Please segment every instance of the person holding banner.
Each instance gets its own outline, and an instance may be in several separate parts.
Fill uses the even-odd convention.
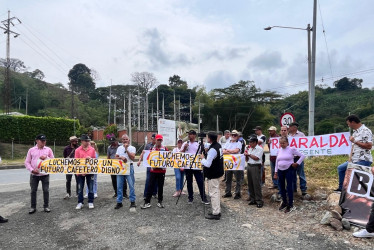
[[[31,207],[28,214],[32,214],[36,212],[37,198],[37,191],[39,182],[43,183],[42,184],[43,195],[44,203],[43,207],[45,212],[50,212],[49,203],[49,174],[41,173],[38,168],[38,160],[44,160],[50,158],[54,158],[53,152],[50,148],[46,146],[46,137],[44,134],[40,134],[35,137],[36,142],[35,146],[29,149],[25,160],[25,165],[26,169],[30,171],[31,202]]]
[[[115,137],[110,137],[109,140],[110,144],[111,143],[107,150],[107,159],[115,159],[115,156],[119,145]],[[115,175],[111,175],[112,184],[115,194],[114,192],[113,198],[116,198],[117,196],[117,176]],[[126,198],[128,198],[127,193],[127,184],[125,179],[124,183],[124,187],[123,188],[124,192],[123,196]]]
[[[151,142],[145,145],[144,149],[141,154],[138,161],[137,166],[139,167],[143,159],[144,151],[145,150],[151,150],[154,146],[156,143],[156,138],[155,140],[156,135],[154,132],[151,137]],[[148,192],[149,187],[150,173],[150,168],[147,168],[146,173],[146,177],[144,191],[143,196],[145,200],[145,198]],[[153,197],[156,198],[157,192],[157,183],[155,183],[155,185],[153,188]]]
[[[372,131],[363,124],[361,122],[358,116],[354,115],[351,115],[346,118],[346,122],[349,127],[353,129],[353,133],[349,140],[351,141],[352,145],[351,155],[349,161],[351,161],[355,164],[366,166],[370,166],[372,164],[373,160],[371,153],[371,149],[373,145],[372,140],[373,138]],[[335,192],[341,192],[348,164],[348,161],[338,166],[337,171],[338,169],[339,181],[339,185]]]
[[[94,174],[94,181],[93,186],[94,198],[97,198],[98,197],[97,192],[97,174]],[[97,160],[99,156],[98,149],[98,148],[95,142],[94,141],[90,141],[90,145],[95,149],[95,157]],[[86,186],[86,190],[84,198],[88,198],[88,192],[89,194],[88,186]]]
[[[236,183],[235,194],[234,199],[240,199],[241,197],[241,185],[244,174],[244,170],[229,170],[226,174],[226,183],[225,194],[222,196],[223,198],[232,197],[231,189],[232,183],[233,175],[235,175]],[[223,154],[240,154],[242,147],[242,143],[238,141],[239,139],[239,133],[236,129],[231,132],[231,136],[230,141],[226,142],[224,146],[223,147]]]
[[[307,183],[305,174],[304,169],[304,162],[301,162],[297,167],[295,171],[294,172],[294,177],[293,186],[294,192],[297,192],[297,176],[299,176],[299,181],[300,189],[302,193],[302,196],[305,196],[307,193]],[[289,125],[289,132],[288,136],[289,138],[296,137],[305,137],[304,133],[298,130],[299,124],[296,122],[294,122]],[[299,156],[295,154],[294,161],[294,162],[298,162]]]
[[[151,207],[150,200],[151,202],[152,195],[154,191],[153,188],[155,185],[155,183],[157,183],[158,189],[158,201],[157,206],[160,208],[164,208],[163,201],[163,189],[165,177],[166,169],[164,168],[151,168],[150,171],[150,177],[148,191],[147,195],[145,199],[144,204],[141,208],[142,209],[146,209]],[[155,146],[150,150],[152,151],[169,151],[166,147],[162,145],[163,137],[162,135],[158,134],[155,136],[156,142]]]
[[[185,194],[182,190],[184,179],[184,169],[182,168],[174,168],[175,177],[176,181],[176,191],[173,195],[173,197],[177,197],[181,195],[181,194]],[[181,151],[182,147],[183,141],[182,139],[178,139],[177,143],[177,147],[173,149],[173,153],[177,153]]]
[[[209,201],[207,200],[206,195],[204,191],[204,179],[203,174],[201,170],[196,170],[188,169],[188,168],[184,170],[185,172],[187,185],[188,197],[188,203],[192,205],[194,198],[193,193],[194,195],[193,188],[193,176],[195,176],[195,178],[200,194],[201,199],[204,204],[208,205]],[[199,143],[197,142],[196,141],[196,131],[191,129],[188,133],[188,141],[183,144],[180,152],[183,152],[193,154],[200,153],[202,152],[197,152],[199,147]],[[204,150],[204,145],[201,145],[201,150]]]
[[[281,195],[283,200],[279,208],[279,211],[283,211],[285,208],[285,213],[291,212],[296,209],[293,204],[293,188],[294,172],[297,167],[304,161],[305,155],[300,152],[295,148],[288,146],[288,137],[281,137],[279,141],[280,145],[277,156],[275,168],[274,179],[278,179],[279,186]],[[294,157],[295,155],[299,157],[297,161],[298,162],[294,162]],[[286,193],[286,187],[285,182],[287,182],[287,196]],[[288,195],[288,201],[286,200]]]
[[[207,153],[207,157],[205,158],[204,154],[201,155],[202,159],[201,163],[203,166],[204,175],[208,180],[208,185],[209,195],[211,199],[212,212],[205,216],[206,219],[210,219],[219,220],[221,216],[220,199],[219,178],[223,176],[224,172],[223,163],[223,155],[222,151],[221,146],[217,141],[217,134],[213,132],[208,132],[208,143],[211,143]]]
[[[261,182],[261,170],[262,162],[263,148],[258,145],[258,139],[255,137],[249,137],[249,146],[244,153],[248,164],[247,171],[247,175],[248,189],[250,197],[248,205],[255,205],[259,208],[263,207],[262,193]]]
[[[270,156],[270,160],[271,174],[273,185],[270,189],[279,189],[278,186],[278,180],[276,179],[274,179],[275,167],[276,160],[277,156],[271,155]],[[275,126],[270,126],[268,130],[269,134],[269,138],[267,140],[268,147],[270,150],[271,146],[271,138],[276,138],[280,136],[276,133],[277,129]]]
[[[354,237],[363,238],[370,238],[374,237],[374,201],[371,206],[370,215],[368,223],[366,224],[366,228],[354,233],[353,234]],[[371,171],[374,176],[374,167],[373,168],[372,166]]]
[[[136,205],[135,202],[136,197],[135,192],[135,186],[134,188],[135,182],[134,171],[133,160],[135,159],[136,149],[135,147],[130,145],[130,141],[128,135],[124,134],[122,137],[122,145],[118,147],[116,154],[116,158],[121,160],[126,163],[130,165],[130,175],[117,175],[117,203],[114,209],[118,209],[122,207],[123,193],[124,180],[126,179],[129,186],[130,194],[129,198],[130,200],[130,211],[135,212]]]
[[[76,136],[72,136],[68,139],[70,140],[70,144],[64,148],[63,155],[64,158],[74,158],[75,151],[78,147],[78,139]],[[64,198],[65,199],[67,199],[71,198],[71,182],[73,174],[66,174],[66,194]],[[76,188],[76,195],[78,195],[78,187],[77,178],[75,174]]]
[[[93,174],[77,174],[78,186],[78,203],[76,207],[77,210],[82,209],[83,205],[84,198],[83,196],[83,192],[85,181],[86,181],[88,188],[88,201],[89,209],[93,209],[94,207],[94,194],[93,190],[94,176]],[[80,139],[81,141],[81,146],[76,149],[75,154],[75,158],[94,159],[96,158],[96,153],[94,148],[90,146],[90,142],[91,140],[89,136],[85,134],[82,134]]]

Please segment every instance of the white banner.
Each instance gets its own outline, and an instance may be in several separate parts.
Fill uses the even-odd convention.
[[[200,154],[197,155],[195,161],[193,161],[195,154],[177,152],[179,153],[174,153],[171,151],[155,151],[145,150],[145,152],[143,155],[143,164],[145,167],[160,168],[181,168],[190,169],[201,170],[202,168]],[[224,166],[225,170],[244,170],[246,165],[245,156],[241,154],[235,155],[224,155]]]
[[[162,144],[166,146],[175,146],[176,144],[176,123],[174,120],[160,119],[158,121],[158,134],[161,134],[163,137],[163,142]]]
[[[289,146],[297,148],[302,153],[307,156],[337,155],[350,154],[351,148],[351,143],[349,140],[350,132],[343,132],[345,133],[340,133],[321,135],[317,136],[297,137],[288,137]],[[271,156],[276,156],[280,147],[279,141],[280,137],[272,138],[271,136],[270,141],[271,141],[269,150]]]

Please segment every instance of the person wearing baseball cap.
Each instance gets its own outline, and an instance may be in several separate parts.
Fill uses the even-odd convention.
[[[145,145],[144,149],[141,154],[137,163],[138,168],[143,160],[144,150],[151,150],[154,146],[156,143],[156,133],[153,133],[151,136],[151,142]],[[144,188],[143,197],[145,200],[146,194],[147,196],[148,191],[150,176],[150,168],[147,168],[146,173],[145,187]],[[157,183],[155,183],[155,185],[153,188],[153,197],[156,198],[157,192]]]
[[[241,187],[242,181],[244,177],[244,170],[228,170],[226,174],[226,183],[225,194],[221,197],[225,198],[232,197],[231,188],[233,175],[235,175],[236,183],[235,194],[234,199],[240,199],[241,197]],[[242,144],[239,140],[239,132],[236,130],[232,130],[230,140],[225,143],[222,148],[223,150],[223,154],[238,154],[240,153],[242,148]]]
[[[148,192],[144,202],[144,205],[140,208],[142,209],[146,209],[151,207],[151,203],[150,203],[152,196],[153,191],[154,191],[152,187],[154,187],[155,183],[157,183],[158,189],[158,200],[157,207],[162,208],[164,208],[163,201],[163,190],[165,178],[166,169],[165,168],[161,168],[155,167],[156,168],[151,168],[150,173],[150,178]],[[153,151],[169,151],[166,147],[162,145],[163,137],[160,133],[155,136],[156,142],[156,143],[152,149],[150,150]]]
[[[262,147],[263,148],[265,144],[266,140],[266,136],[262,134],[262,127],[260,126],[256,126],[255,129],[253,129],[257,137],[258,141],[258,145]],[[262,159],[261,176],[261,185],[264,185],[265,181],[265,173],[264,168],[265,158],[265,154],[263,154]]]
[[[74,158],[75,154],[75,151],[78,147],[78,138],[75,136],[71,136],[69,139],[70,143],[64,148],[63,153],[63,157],[66,158]],[[64,199],[68,199],[71,198],[71,182],[73,174],[66,174],[66,194],[64,198]],[[78,184],[76,175],[75,174],[76,186],[76,195],[78,195]]]
[[[30,176],[31,198],[31,207],[28,214],[32,214],[36,212],[37,198],[37,191],[39,182],[43,183],[42,184],[44,203],[43,207],[45,212],[50,212],[49,203],[49,174],[40,173],[38,166],[38,160],[45,160],[49,158],[54,158],[53,152],[50,148],[46,146],[46,137],[44,134],[40,134],[35,137],[36,145],[29,149],[26,157],[25,164],[26,169],[30,171],[31,175]]]
[[[209,204],[209,202],[204,191],[204,182],[203,171],[199,170],[190,169],[189,165],[185,170],[186,179],[188,195],[188,204],[193,204],[194,197],[193,186],[193,177],[195,177],[195,180],[198,187],[200,196],[201,198],[201,202],[207,205]],[[188,140],[182,145],[181,152],[188,153],[195,155],[197,152],[199,148],[199,144],[196,140],[196,131],[191,129],[188,133]]]
[[[272,144],[271,138],[275,138],[280,136],[277,133],[277,128],[274,126],[272,126],[268,128],[269,136],[269,137],[267,140],[268,147],[270,151],[270,161],[271,173],[273,185],[270,189],[279,189],[278,186],[278,179],[274,179],[275,167],[276,160],[277,156],[272,154],[271,151],[271,142]]]

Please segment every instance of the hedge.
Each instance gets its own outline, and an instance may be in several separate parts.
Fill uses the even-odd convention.
[[[74,120],[70,119],[50,117],[17,116],[8,116],[2,115],[0,118],[0,140],[4,142],[11,142],[13,138],[15,142],[21,143],[28,142],[35,140],[36,135],[41,134],[45,134],[48,140],[56,140],[56,143],[60,144],[68,142],[68,138],[74,134]],[[76,119],[75,124],[76,133],[80,127],[79,121]]]

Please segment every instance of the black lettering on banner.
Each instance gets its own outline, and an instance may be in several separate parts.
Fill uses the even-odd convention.
[[[348,190],[348,194],[349,193],[363,197],[371,198],[370,197],[370,192],[373,187],[372,188],[373,182],[373,176],[368,173],[354,169],[353,168],[351,175],[351,180],[349,184]]]
[[[233,169],[234,164],[232,162],[228,161],[224,161],[225,169]]]

